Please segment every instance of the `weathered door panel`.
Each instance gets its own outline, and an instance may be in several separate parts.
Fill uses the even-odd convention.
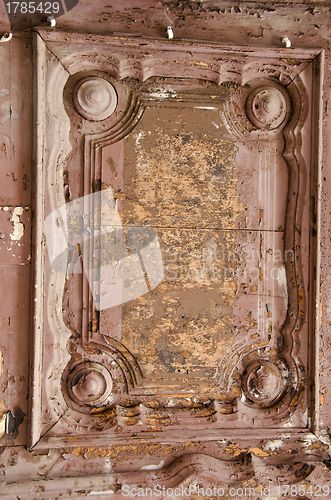
[[[311,75],[314,53],[297,50],[289,64],[280,50],[249,54],[194,44],[169,45],[164,43],[128,41],[124,48],[120,39],[98,38],[87,44],[83,36],[55,35],[44,33],[46,43],[38,38],[39,90],[39,119],[43,124],[46,138],[38,137],[45,167],[42,190],[48,260],[46,253],[41,278],[44,308],[37,306],[44,324],[41,346],[44,363],[37,367],[37,386],[44,390],[35,401],[35,411],[40,413],[40,441],[36,425],[32,443],[37,446],[59,445],[66,436],[77,443],[113,442],[153,431],[152,443],[174,431],[183,440],[193,431],[197,437],[212,439],[228,427],[242,429],[287,427],[304,433],[309,421],[307,385],[309,324],[308,304],[310,188]],[[58,242],[67,231],[69,244],[68,256]],[[49,108],[57,110],[50,117]]]
[[[89,475],[100,490],[119,491],[121,484],[174,486],[198,480],[205,485],[232,484],[234,476],[243,484],[246,480],[298,482],[312,472],[312,463],[328,459],[327,444],[317,433],[318,415],[315,408],[319,390],[311,384],[316,367],[315,300],[316,235],[314,230],[319,162],[320,82],[323,57],[318,49],[292,49],[290,59],[286,49],[248,49],[187,41],[183,42],[65,33],[40,30],[35,34],[36,164],[34,316],[29,426],[30,449],[20,459],[22,466],[34,456],[45,476],[61,477]],[[53,473],[48,473],[46,455]],[[104,476],[114,471],[111,481]]]

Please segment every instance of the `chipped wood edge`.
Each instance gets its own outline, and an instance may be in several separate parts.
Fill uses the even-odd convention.
[[[316,57],[323,49],[322,47],[318,48],[292,48],[290,49],[282,47],[258,47],[243,45],[228,45],[218,42],[214,42],[209,40],[203,41],[195,39],[168,40],[163,38],[147,37],[122,36],[113,34],[105,35],[100,35],[93,33],[77,33],[62,31],[56,31],[46,28],[36,28],[35,30],[46,43],[57,43],[96,44],[109,45],[123,47],[124,42],[127,48],[133,48],[142,49],[147,44],[153,47],[153,42],[157,44],[157,51],[165,51],[186,52],[194,43],[194,53],[201,54],[207,53],[211,55],[215,53],[220,56],[223,54],[235,57],[241,55],[270,58],[282,58],[286,59],[295,57],[303,61],[310,61]]]
[[[37,34],[33,39],[33,63],[34,67],[33,84],[33,122],[35,126],[33,167],[33,189],[32,198],[33,202],[32,247],[32,264],[33,268],[32,291],[32,327],[31,350],[31,372],[28,433],[28,443],[30,447],[34,446],[40,438],[40,413],[42,382],[42,350],[43,312],[44,282],[43,278],[44,254],[43,222],[44,214],[44,153],[44,143],[43,139],[44,133],[44,107],[45,84],[43,74],[43,69],[46,61],[45,54],[45,45]]]
[[[320,434],[319,409],[319,398],[320,386],[319,382],[320,352],[320,334],[321,330],[320,311],[320,295],[321,273],[321,224],[322,216],[321,212],[322,194],[322,174],[323,152],[323,112],[325,76],[324,77],[325,55],[324,49],[313,61],[313,69],[314,73],[312,81],[313,85],[312,93],[313,97],[312,110],[312,116],[316,116],[313,126],[314,128],[312,136],[312,171],[315,177],[313,184],[313,188],[315,192],[316,200],[315,212],[316,214],[316,240],[312,252],[316,267],[316,272],[315,281],[312,292],[315,302],[313,306],[314,310],[312,330],[313,336],[313,356],[312,377],[314,384],[312,391],[312,404],[311,427],[312,432],[318,437]]]

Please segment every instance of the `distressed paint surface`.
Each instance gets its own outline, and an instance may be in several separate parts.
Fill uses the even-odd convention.
[[[31,278],[30,269],[32,251],[31,244],[31,189],[32,129],[31,119],[32,107],[32,48],[30,39],[16,38],[9,44],[1,44],[0,59],[2,69],[0,77],[0,163],[2,184],[0,198],[0,277],[2,285],[1,295],[0,334],[1,367],[0,372],[0,416],[4,425],[10,421],[10,432],[3,435],[0,445],[24,445],[27,440],[27,427],[29,368],[30,315]]]
[[[31,236],[31,217],[29,207],[11,207],[5,206],[0,208],[0,252],[2,264],[15,264],[26,265],[31,259],[31,246],[30,242]]]
[[[304,440],[301,448],[292,442],[289,434],[277,432],[274,440],[250,439],[249,443],[241,444],[237,435],[223,445],[233,462],[217,473],[225,487],[231,484],[242,485],[250,484],[261,493],[261,485],[272,482],[273,487],[280,479],[280,469],[284,474],[282,481],[308,487],[312,484],[330,484],[327,452],[330,424],[330,393],[328,386],[330,375],[330,307],[329,300],[330,280],[328,276],[330,265],[330,177],[328,162],[330,127],[329,39],[330,11],[328,2],[303,2],[294,6],[289,3],[276,5],[266,2],[263,7],[252,2],[238,5],[234,3],[214,2],[216,9],[208,10],[208,6],[169,3],[165,6],[157,2],[122,3],[99,2],[97,6],[82,0],[77,9],[58,21],[58,26],[65,29],[99,33],[112,32],[163,37],[168,23],[173,24],[176,38],[184,38],[219,41],[227,44],[266,47],[280,47],[282,34],[287,33],[294,47],[323,47],[327,50],[325,83],[324,122],[324,161],[319,185],[322,208],[317,228],[320,232],[321,252],[319,259],[321,275],[318,291],[318,326],[321,337],[320,349],[316,351],[316,363],[319,368],[319,385],[312,369],[309,374],[320,393],[320,430],[314,430],[326,444],[323,452],[320,441]],[[140,485],[143,476],[146,485],[151,485],[153,471],[146,472],[146,467],[154,467],[161,463],[164,455],[184,455],[189,452],[216,454],[213,445],[195,446],[170,445],[165,449],[156,444],[155,448],[137,443],[135,452],[128,448],[78,448],[56,451],[28,452],[21,448],[7,448],[2,457],[6,496],[10,498],[21,494],[28,499],[27,489],[31,487],[31,498],[50,498],[74,493],[78,496],[88,494],[110,495],[128,481],[134,482],[133,476],[120,478],[119,473],[110,476],[109,472],[113,467],[128,471],[142,465],[136,480]],[[17,276],[15,290],[2,309],[3,339],[5,334],[4,373],[5,404],[2,412],[17,405],[24,409],[27,391],[26,381],[13,392],[8,390],[6,380],[11,380],[12,388],[17,387],[18,377],[28,377],[27,349],[29,312],[25,302],[29,297],[29,274],[26,269],[3,268],[4,282],[11,282]],[[15,66],[16,74],[9,79],[9,45],[0,46],[3,62],[4,93],[13,88],[12,103],[24,89],[24,106],[31,104],[31,88],[26,83],[26,67],[20,61],[30,59],[29,40],[17,37],[13,42],[11,72]],[[23,144],[32,144],[28,134],[20,132],[14,143],[22,145],[14,151],[28,160],[15,164],[14,180],[12,176],[13,161],[4,160],[8,188],[2,190],[2,205],[27,206],[30,202],[29,192],[24,189],[25,175],[29,170],[29,155]],[[204,477],[207,460],[202,465],[194,458],[195,466],[184,463],[186,481]],[[276,464],[283,460],[278,453],[285,449],[285,454],[292,462],[287,467],[265,466],[271,454]],[[16,130],[31,130],[25,123],[29,122],[30,110],[20,113],[21,119],[15,122]],[[18,367],[10,362],[9,352],[25,362]],[[10,149],[7,126],[4,130],[4,153]],[[15,443],[27,443],[22,425]],[[174,469],[167,469],[170,477],[176,470],[183,470],[183,463],[179,462]],[[8,310],[13,312],[14,323],[8,324]],[[84,470],[88,474],[101,474],[97,477],[88,475],[86,480],[80,477]],[[203,480],[209,485],[215,483],[214,475]],[[304,461],[296,467],[292,461],[302,457]],[[45,476],[60,480],[54,482],[46,481]],[[71,182],[72,193],[79,183]],[[178,474],[176,481],[183,482],[183,476]],[[79,324],[79,319],[71,319],[72,323]],[[5,437],[4,445],[13,439]],[[26,483],[31,478],[38,482]],[[234,474],[239,478],[237,482],[233,480]],[[247,459],[252,461],[247,469]],[[161,483],[163,479],[157,476],[157,481]],[[275,489],[272,496],[278,498]],[[11,134],[17,133],[12,127]],[[243,158],[247,157],[243,148]]]
[[[128,236],[130,227],[159,231],[162,252],[179,255],[179,261],[166,266],[166,281],[156,284],[143,305],[128,301],[120,308],[99,313],[93,302],[107,276],[85,268],[88,278],[54,273],[49,276],[48,262],[40,283],[56,304],[56,310],[47,311],[44,345],[45,360],[34,376],[35,391],[46,381],[33,407],[40,416],[40,429],[36,428],[33,435],[38,447],[62,442],[73,428],[77,445],[89,430],[91,444],[96,445],[99,437],[112,443],[153,431],[152,444],[168,431],[180,441],[187,440],[191,432],[213,440],[221,429],[274,427],[306,430],[308,420],[305,375],[308,339],[305,290],[309,265],[301,265],[300,246],[307,252],[309,215],[308,192],[309,145],[301,157],[301,129],[311,117],[306,111],[311,93],[308,58],[319,56],[305,51],[294,65],[284,65],[277,52],[271,52],[274,65],[265,64],[263,81],[250,53],[238,58],[238,79],[221,71],[224,55],[222,50],[193,44],[175,45],[168,53],[169,67],[155,65],[152,81],[143,83],[146,58],[163,48],[163,42],[141,43],[132,39],[124,49],[119,38],[94,38],[95,48],[103,41],[103,56],[95,65],[118,76],[79,80],[78,68],[86,63],[86,55],[74,35],[69,45],[62,42],[69,36],[42,32],[48,43],[37,39],[41,62],[46,59],[49,65],[40,67],[42,83],[47,88],[45,106],[56,104],[57,114],[52,117],[52,127],[58,128],[62,170],[54,160],[54,143],[41,160],[47,166],[46,183],[50,188],[45,199],[47,215],[53,207],[80,196],[98,192],[101,187],[113,190],[111,205],[117,208],[116,227],[107,241],[116,243],[122,216]],[[226,157],[225,181],[233,191],[230,207],[221,206],[218,225],[205,226],[203,215],[209,213],[209,199],[201,201],[201,221],[193,214],[193,226],[185,225],[190,213],[177,220],[188,194],[179,190],[186,182],[191,187],[186,158],[194,152],[193,167],[203,176],[202,191],[210,182],[210,170]],[[210,69],[218,56],[219,75],[229,83],[221,87],[223,135],[210,123],[205,111],[218,97],[213,84],[197,84],[201,79],[218,80],[213,71],[205,74],[205,63]],[[111,84],[116,90],[116,108],[114,113],[92,108],[81,92],[82,83],[107,90]],[[212,126],[213,134],[204,136],[192,121],[189,137],[179,143],[168,121],[180,124],[192,102],[199,113],[202,130]],[[162,193],[181,168],[183,173],[177,190],[179,195],[171,206],[168,219],[163,225]],[[192,79],[172,82],[178,87],[160,91],[160,82],[155,75],[172,78],[171,63],[176,65],[177,51],[181,51],[182,75],[186,70]],[[139,54],[142,62],[113,69],[110,48],[114,43],[121,58]],[[223,299],[222,310],[213,314],[213,306],[197,314],[196,305],[208,291],[213,296],[214,304]],[[179,308],[170,314],[164,311],[163,300],[176,290],[179,307],[186,305],[187,325]],[[132,258],[144,255],[149,266],[152,260],[143,240],[126,244]],[[93,263],[108,256],[100,254],[98,239],[96,244],[83,246],[83,268],[88,261],[84,252],[88,251]],[[166,108],[163,131],[153,123],[160,116],[149,111],[153,108]],[[147,211],[151,201],[152,209],[144,224],[135,225],[135,212]],[[94,214],[87,222],[86,232],[98,234],[98,217]],[[160,154],[156,163],[149,151],[161,147],[166,140],[168,156]],[[118,271],[118,257],[116,253],[108,263],[111,276]],[[188,270],[195,267],[203,273],[197,287]],[[179,168],[168,161],[174,150],[179,158]],[[218,275],[225,268],[236,275],[230,278]],[[241,179],[243,171],[255,180],[246,184]],[[273,106],[258,107],[266,96]],[[38,299],[37,316],[46,314]],[[241,86],[241,70],[249,80]],[[169,284],[169,270],[178,277]],[[256,96],[256,107],[248,105],[252,96]],[[94,47],[90,43],[88,58],[90,62]],[[196,57],[193,70],[190,57],[193,51]],[[137,170],[144,176],[144,183],[138,181]],[[199,349],[192,350],[192,334]],[[229,343],[221,352],[223,338]],[[54,57],[54,53],[63,62],[61,67]],[[216,251],[225,242],[225,252]],[[105,222],[111,228],[111,219],[109,215]],[[225,156],[232,147],[233,156]],[[189,296],[193,289],[198,298]],[[304,341],[299,346],[298,333]],[[207,149],[214,155],[206,158]]]
[[[133,353],[147,378],[155,381],[156,373],[161,385],[163,376],[190,375],[190,384],[202,382],[208,386],[215,376],[219,362],[230,354],[234,340],[248,323],[247,333],[254,339],[266,340],[273,331],[273,324],[279,329],[285,320],[287,304],[287,284],[281,255],[283,251],[282,232],[264,236],[263,230],[283,230],[285,221],[287,169],[279,158],[282,143],[263,145],[251,154],[247,146],[235,143],[226,129],[219,99],[226,100],[232,94],[224,87],[219,90],[211,87],[209,91],[204,88],[206,103],[192,105],[165,103],[146,109],[138,125],[122,144],[107,146],[103,151],[103,186],[112,187],[123,226],[152,227],[159,237],[165,270],[165,282],[154,291],[126,305],[120,314],[118,309],[102,312],[102,333],[117,338]],[[176,90],[171,88],[165,92],[153,92],[152,96],[176,98]],[[256,234],[230,230],[240,228],[262,230]],[[274,267],[279,267],[265,283],[264,273]],[[268,259],[261,267],[260,259]]]
[[[242,203],[238,198],[237,189],[238,175],[235,169],[236,146],[231,141],[227,141],[223,134],[213,126],[212,121],[220,119],[221,107],[210,109],[196,109],[209,106],[171,107],[165,105],[147,109],[137,128],[125,141],[124,150],[124,199],[118,208],[124,224],[134,224],[151,225],[155,227],[208,228],[213,227],[222,229],[235,227],[235,221],[243,210]],[[213,104],[212,97],[208,104]]]

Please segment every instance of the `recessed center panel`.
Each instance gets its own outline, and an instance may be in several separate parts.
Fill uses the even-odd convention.
[[[218,374],[219,366],[231,357],[234,349],[243,344],[266,345],[275,329],[279,330],[285,318],[287,305],[286,277],[283,259],[283,236],[286,195],[287,170],[279,156],[280,140],[267,141],[261,155],[258,149],[248,155],[249,144],[235,142],[226,128],[223,116],[226,95],[206,98],[206,102],[175,102],[170,99],[147,106],[139,123],[125,139],[102,149],[102,189],[111,188],[122,226],[128,254],[136,251],[134,270],[125,269],[126,287],[131,290],[140,286],[140,295],[122,304],[101,311],[100,333],[117,339],[133,354],[142,370],[146,386],[165,385],[187,386],[188,378],[192,386],[219,387]],[[116,276],[119,264],[115,257],[111,272]],[[137,267],[142,266],[139,286],[137,279]]]

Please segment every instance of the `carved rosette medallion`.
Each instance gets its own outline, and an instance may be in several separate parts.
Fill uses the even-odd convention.
[[[72,368],[67,377],[66,384],[67,393],[70,399],[80,408],[84,411],[84,407],[93,407],[101,405],[109,401],[112,389],[112,378],[108,370],[102,364],[89,361],[85,361],[77,364]]]
[[[288,116],[289,108],[289,99],[286,92],[282,87],[278,86],[263,85],[252,90],[248,96],[246,102],[246,110],[247,116],[250,121],[256,128],[264,130],[272,130],[281,126]]]
[[[278,401],[278,400],[282,395],[286,385],[285,379],[281,370],[278,366],[271,362],[266,360],[252,362],[245,370],[242,379],[242,389],[244,394],[249,401],[260,406],[270,406]]]
[[[74,105],[78,113],[89,121],[101,121],[110,117],[116,109],[117,103],[117,94],[113,86],[105,79],[101,77],[86,77],[78,82],[73,94]]]

